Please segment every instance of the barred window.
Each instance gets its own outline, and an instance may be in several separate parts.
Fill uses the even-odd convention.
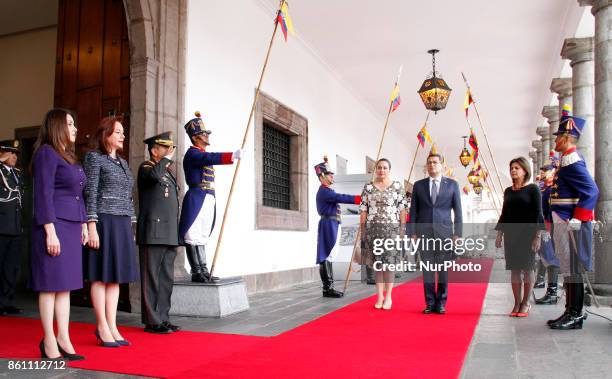
[[[308,120],[284,104],[260,91],[256,107],[254,120],[255,138],[255,198],[256,202],[255,213],[255,228],[261,230],[278,230],[307,231],[309,227],[308,186],[309,175],[308,156]]]
[[[264,122],[263,129],[263,205],[281,209],[290,209],[290,195],[291,191],[290,168],[290,136],[277,129],[269,123]]]

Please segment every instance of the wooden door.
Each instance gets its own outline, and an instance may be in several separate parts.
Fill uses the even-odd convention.
[[[129,45],[123,0],[59,0],[58,29],[55,76],[54,102],[55,106],[70,109],[76,113],[78,130],[76,144],[77,152],[81,158],[88,146],[101,118],[112,114],[123,115],[124,119],[125,138],[123,156],[129,158],[129,116],[130,100]],[[73,291],[73,302],[77,305],[90,306],[88,286],[81,291]],[[130,311],[129,294],[129,285],[122,285],[119,305],[120,309]]]

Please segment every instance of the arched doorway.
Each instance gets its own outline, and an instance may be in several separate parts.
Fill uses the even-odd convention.
[[[55,79],[54,105],[76,110],[78,120],[77,148],[82,153],[101,118],[110,114],[120,114],[124,116],[127,133],[124,154],[134,174],[140,163],[146,159],[143,138],[165,131],[172,131],[181,137],[184,108],[184,83],[186,16],[187,5],[185,0],[164,0],[152,2],[145,0],[60,0],[58,12],[58,30]],[[139,283],[121,288],[120,309],[138,311],[140,302],[139,293]],[[77,304],[89,306],[88,289],[74,293],[73,301]],[[175,265],[175,274],[179,276],[186,275],[182,254]],[[176,167],[181,167],[183,140],[179,137]],[[179,168],[177,175],[182,183],[182,172]]]

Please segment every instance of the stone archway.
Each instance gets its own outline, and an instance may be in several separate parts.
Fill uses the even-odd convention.
[[[187,7],[187,0],[123,0],[125,9],[130,46],[130,98],[131,102],[130,117],[130,153],[129,160],[130,166],[135,174],[140,163],[149,158],[142,139],[166,131],[173,131],[177,139],[178,150],[175,157],[175,164],[178,183],[183,183],[182,156],[185,150],[183,135],[183,126],[184,105]],[[140,283],[133,283],[130,288],[130,300],[133,311],[140,312]],[[186,277],[184,254],[178,254],[175,264],[175,278]]]

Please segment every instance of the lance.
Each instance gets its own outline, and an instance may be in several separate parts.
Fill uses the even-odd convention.
[[[245,130],[241,146],[241,149],[244,149],[246,144],[250,129],[252,120],[260,92],[260,88],[266,71],[270,54],[278,28],[278,16],[284,3],[287,1],[281,0],[279,8],[277,12],[277,16],[274,27],[265,58],[264,63],[256,90],[251,109]],[[240,158],[235,167],[230,189],[225,207],[221,226],[210,271],[210,278],[212,279],[217,259],[218,259],[229,208],[231,203],[237,176],[240,168],[241,160]]]
[[[493,199],[492,201],[495,208],[497,214],[500,215],[499,206],[498,201],[499,203],[499,196],[493,180],[490,178],[490,174],[485,177],[485,183],[491,188],[494,193]],[[486,171],[490,173],[489,167],[486,163],[485,159],[484,154],[480,157]],[[468,118],[466,114],[466,120],[468,127],[472,133],[475,133]],[[503,188],[501,188],[502,194],[503,192]],[[472,103],[475,105],[475,102]]]
[[[492,161],[499,184],[499,185],[503,192],[503,185],[496,164],[489,142],[485,127],[480,118],[477,106],[477,102],[474,100],[473,105],[474,103],[474,109],[476,113],[479,124],[483,133],[488,150],[491,157]],[[465,84],[471,94],[471,88],[463,72],[461,72]],[[472,99],[474,98],[472,95]]]
[[[355,238],[355,241],[351,258],[349,262],[347,271],[345,279],[343,292],[346,292],[350,275],[352,268],[352,263],[355,256],[357,245],[360,242],[361,228],[359,228]],[[392,99],[391,99],[386,117],[384,126],[378,147],[376,158],[376,163],[380,158],[380,156],[385,136],[388,126],[388,122],[393,109],[392,110],[393,104]],[[400,77],[402,72],[403,66],[400,66],[396,81],[395,80],[394,88],[398,85]],[[375,170],[372,174],[372,181],[375,174]]]

